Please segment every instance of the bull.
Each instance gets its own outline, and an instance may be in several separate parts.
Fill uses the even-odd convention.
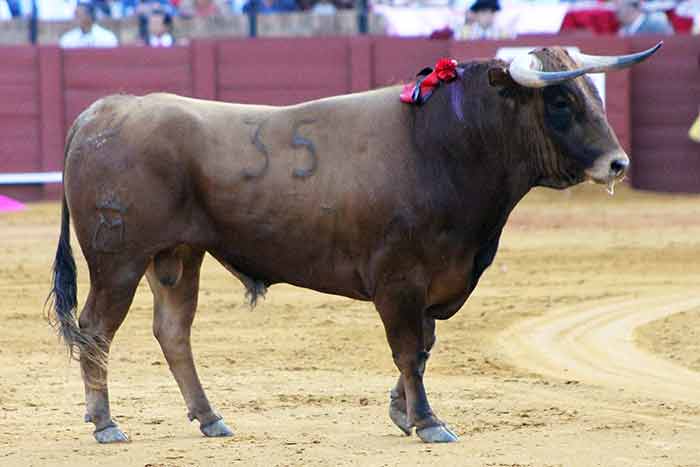
[[[198,378],[190,344],[190,332],[197,305],[200,268],[205,252],[213,256],[244,284],[252,304],[273,284],[284,283],[374,303],[384,326],[394,362],[400,373],[389,399],[389,418],[408,436],[414,431],[424,442],[453,442],[458,438],[431,410],[423,383],[424,369],[435,340],[435,321],[449,319],[462,307],[495,255],[508,214],[531,188],[541,186],[562,189],[587,180],[610,185],[625,175],[629,161],[607,121],[602,101],[587,74],[631,66],[651,56],[661,44],[641,53],[610,57],[570,54],[558,47],[539,49],[506,62],[494,59],[457,64],[458,78],[439,85],[421,106],[399,102],[399,87],[392,87],[282,107],[220,103],[163,94],[104,97],[85,110],[72,125],[66,142],[61,231],[53,269],[52,316],[69,350],[80,362],[86,397],[86,420],[95,424],[94,438],[102,444],[129,439],[112,418],[108,399],[107,358],[111,343],[132,302],[139,281],[145,274],[155,299],[153,330],[187,405],[189,420],[197,420],[205,437],[230,436],[233,432],[213,409]],[[70,215],[90,273],[90,291],[78,320],[76,293],[76,267],[70,244]]]

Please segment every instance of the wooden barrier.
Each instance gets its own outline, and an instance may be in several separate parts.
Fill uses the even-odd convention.
[[[0,54],[3,59],[0,64],[0,172],[42,172],[42,155],[41,136],[42,128],[40,116],[41,102],[39,91],[39,49],[30,47],[5,47],[0,50]],[[22,199],[40,199],[43,195],[43,189],[41,185],[30,187],[22,185],[4,185],[0,190],[4,194]]]
[[[672,37],[665,39],[664,47],[657,57],[632,69],[632,103],[631,120],[633,153],[632,182],[635,187],[642,189],[677,192],[700,192],[700,145],[691,141],[688,136],[688,131],[693,120],[697,117],[700,104],[700,40],[694,38]],[[642,47],[650,40],[635,39],[630,42],[635,49]]]
[[[645,48],[654,43],[654,38],[634,39],[592,38],[578,39],[546,36],[506,41],[463,42],[377,37],[330,37],[326,38],[195,40],[188,45],[169,49],[153,49],[133,46],[110,49],[61,50],[54,46],[3,48],[0,64],[0,173],[54,173],[62,169],[63,140],[68,128],[78,114],[98,98],[113,93],[143,94],[155,91],[164,91],[202,98],[249,103],[284,105],[331,95],[362,91],[411,79],[422,67],[432,65],[440,56],[452,56],[462,59],[493,56],[500,47],[551,45],[573,45],[588,53],[599,54],[622,53]],[[633,160],[633,182],[636,187],[660,190],[700,192],[700,166],[699,147],[687,139],[687,131],[700,103],[700,73],[697,60],[700,44],[686,36],[667,39],[667,44],[655,58],[631,71],[609,73],[606,80],[606,104],[610,122]],[[0,193],[26,200],[58,197],[61,185],[35,182],[29,185],[0,184]]]

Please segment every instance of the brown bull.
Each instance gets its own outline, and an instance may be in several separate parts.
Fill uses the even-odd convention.
[[[423,384],[425,364],[435,340],[435,319],[448,319],[460,309],[495,256],[501,232],[512,209],[533,186],[564,188],[588,179],[608,185],[624,175],[629,161],[607,122],[601,101],[585,73],[629,66],[650,56],[657,48],[624,57],[571,56],[559,48],[542,49],[508,63],[495,60],[459,64],[459,78],[439,86],[421,107],[400,103],[398,86],[284,107],[225,104],[156,93],[145,97],[113,96],[101,99],[81,114],[70,130],[66,147],[61,234],[54,269],[54,310],[60,332],[71,350],[78,350],[86,392],[86,419],[95,424],[98,442],[116,442],[128,439],[111,418],[107,385],[107,355],[114,335],[127,314],[139,282],[145,273],[154,296],[154,332],[187,404],[190,420],[197,419],[205,436],[230,436],[232,432],[213,410],[197,376],[190,345],[190,330],[197,304],[200,264],[207,251],[243,282],[253,303],[271,284],[286,283],[375,303],[400,375],[390,397],[390,419],[408,435],[414,430],[426,442],[446,442],[458,439],[431,411]],[[76,322],[76,272],[69,242],[70,214],[90,272],[90,291],[80,317]]]

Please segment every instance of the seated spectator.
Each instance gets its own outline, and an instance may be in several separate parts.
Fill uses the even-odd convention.
[[[97,15],[101,17],[111,17],[112,15],[111,9],[113,3],[116,2],[111,2],[107,0],[92,0],[93,6]]]
[[[673,29],[664,12],[644,12],[643,7],[642,0],[614,0],[616,11],[616,15],[621,25],[618,34],[622,36],[629,36],[643,34],[664,34],[669,35],[673,34]]]
[[[61,36],[59,44],[63,48],[94,47],[114,47],[118,46],[118,41],[115,34],[95,23],[95,16],[96,14],[94,6],[91,2],[81,0],[77,5],[75,11],[75,18],[78,23],[78,27],[67,32]]]
[[[0,0],[0,20],[8,20],[12,18],[12,14],[8,4],[5,0]]]
[[[355,0],[334,0],[333,2],[337,9],[351,9],[355,8]],[[371,0],[367,2],[371,4]]]
[[[132,15],[138,2],[137,0],[93,0],[95,8],[98,14],[97,18],[107,18],[120,19]]]
[[[700,0],[683,0],[675,7],[675,15],[684,18],[690,18],[692,22],[689,31],[692,34],[700,34]],[[679,32],[677,28],[675,32]]]
[[[223,13],[221,7],[213,0],[182,0],[180,3],[179,10],[181,15],[189,17],[208,17],[219,16]]]
[[[154,9],[159,8],[164,10],[173,16],[175,13],[174,7],[170,0],[130,0],[132,5],[125,6],[125,10],[130,14],[135,14],[141,17],[147,18],[148,16]]]
[[[151,47],[170,47],[176,44],[172,32],[173,24],[172,17],[169,13],[162,9],[154,9],[148,17],[148,33],[145,40],[145,44]]]
[[[458,39],[467,39],[471,40],[480,39],[500,39],[514,37],[515,35],[499,27],[496,23],[496,14],[500,9],[500,5],[498,0],[476,0],[467,13],[464,24],[461,29],[457,28],[454,35]]]
[[[175,15],[175,11],[170,1],[168,0],[135,0],[135,7],[132,12],[134,14],[138,16],[139,32],[139,36],[144,43],[147,44],[149,32],[149,17],[153,11],[159,9],[170,15],[171,17]]]
[[[335,5],[329,0],[319,0],[310,10],[313,14],[322,15],[332,15],[336,14],[337,10]]]
[[[290,12],[297,10],[297,6],[295,0],[248,0],[243,7],[243,13],[250,13],[254,10],[257,14],[270,14]]]
[[[8,7],[13,18],[18,18],[16,17],[22,16],[22,5],[20,1],[21,0],[5,0],[5,4],[6,2]],[[1,0],[0,3],[2,3]]]

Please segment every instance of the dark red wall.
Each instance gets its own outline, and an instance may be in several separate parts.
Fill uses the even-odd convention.
[[[2,47],[0,51],[0,107],[0,172],[40,171],[42,167],[42,155],[41,140],[39,80],[38,63],[38,49],[29,47]],[[19,187],[0,187],[3,193],[20,197],[26,197],[25,190]],[[42,191],[38,190],[37,197],[42,196]]]
[[[692,142],[688,137],[689,126],[698,115],[700,104],[700,42],[697,38],[672,37],[666,39],[662,50],[654,60],[639,65],[632,69],[632,105],[631,120],[634,163],[632,177],[633,185],[642,189],[685,192],[700,192],[700,144]],[[643,41],[636,39],[631,42],[633,47],[643,47]]]
[[[49,46],[35,47],[25,46],[0,49],[0,172],[22,172],[61,170],[64,138],[68,126],[81,111],[101,96],[118,92],[142,94],[154,91],[165,91],[202,98],[238,102],[282,105],[332,95],[365,90],[410,79],[421,68],[432,65],[440,56],[453,56],[462,60],[493,56],[500,46],[576,45],[585,52],[596,54],[623,53],[648,47],[654,43],[654,38],[627,40],[607,37],[578,39],[548,36],[535,36],[513,41],[456,42],[380,37],[210,40],[193,41],[189,46],[170,49],[130,47],[108,50],[62,50]],[[653,60],[630,71],[609,73],[606,83],[608,117],[624,147],[632,152],[635,186],[654,189],[700,191],[698,147],[687,141],[685,134],[700,101],[700,76],[697,60],[700,42],[687,37],[669,38],[664,48]],[[24,199],[56,198],[60,193],[60,185],[10,187],[0,185],[0,192]]]

